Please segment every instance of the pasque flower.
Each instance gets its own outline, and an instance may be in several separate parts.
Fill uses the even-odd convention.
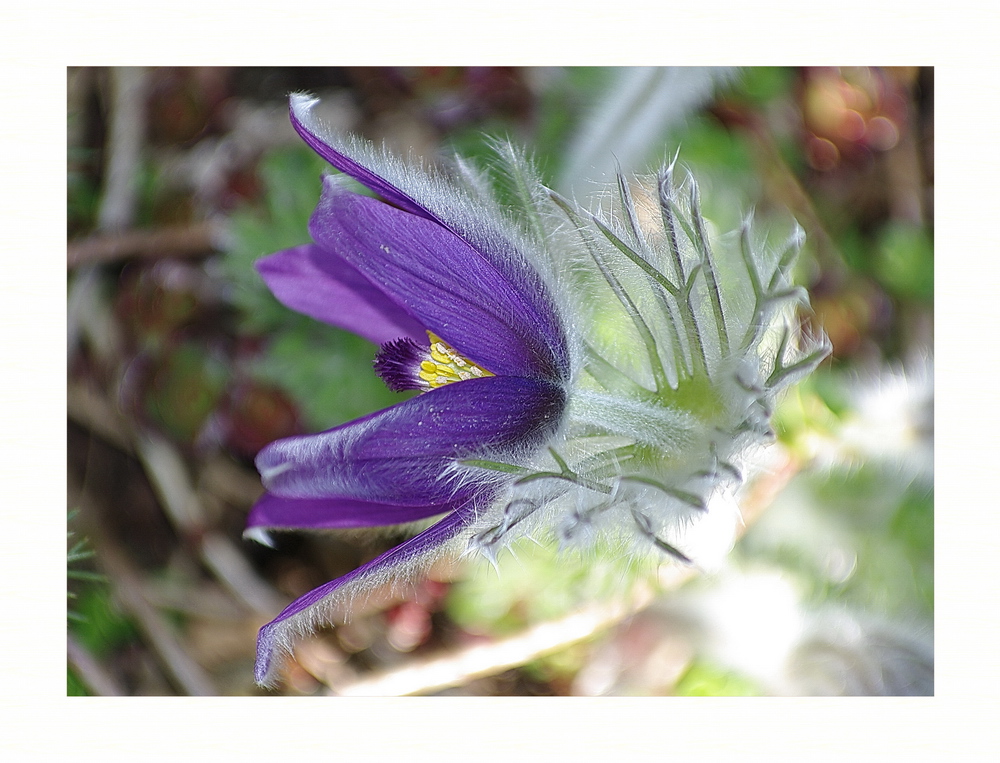
[[[279,440],[260,451],[256,461],[267,492],[250,513],[249,530],[346,528],[405,523],[443,516],[426,530],[364,566],[299,598],[260,631],[256,680],[272,683],[279,656],[352,597],[384,582],[399,581],[444,551],[476,550],[491,558],[518,536],[549,533],[565,544],[585,542],[603,534],[689,562],[683,529],[705,512],[709,497],[739,482],[741,454],[770,435],[768,420],[776,391],[817,364],[827,351],[825,341],[804,338],[793,313],[806,294],[788,284],[788,272],[802,238],[796,234],[778,255],[759,255],[745,225],[735,255],[718,259],[713,252],[692,179],[685,194],[673,184],[671,167],[647,181],[620,178],[602,213],[590,214],[542,186],[529,162],[508,145],[496,146],[509,193],[502,205],[477,170],[458,160],[451,175],[415,168],[359,140],[333,134],[314,116],[312,98],[293,95],[290,118],[303,140],[342,174],[327,176],[309,227],[313,242],[259,260],[258,270],[278,299],[294,309],[378,342],[375,370],[391,389],[421,391],[400,404],[323,433]]]

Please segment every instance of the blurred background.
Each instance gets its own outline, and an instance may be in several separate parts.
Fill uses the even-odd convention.
[[[265,254],[304,242],[325,164],[301,143],[287,121],[287,94],[301,89],[315,92],[328,122],[432,163],[451,153],[487,160],[489,136],[507,136],[530,147],[550,185],[582,200],[614,171],[644,172],[675,156],[699,179],[706,214],[724,234],[752,208],[759,227],[783,231],[794,217],[808,234],[796,279],[811,290],[814,323],[832,339],[833,356],[785,398],[774,417],[778,441],[738,497],[746,526],[724,565],[703,575],[670,563],[641,567],[589,554],[557,559],[550,548],[528,544],[502,560],[500,574],[475,563],[434,570],[401,597],[387,597],[302,644],[278,694],[610,695],[834,695],[933,694],[933,68],[661,69],[428,67],[424,68],[68,68],[68,196],[68,693],[72,695],[268,695],[251,680],[256,631],[294,598],[380,554],[404,537],[396,530],[276,535],[274,549],[241,538],[246,513],[261,492],[252,457],[275,438],[325,429],[399,401],[371,372],[374,345],[285,309],[266,290],[252,263]]]

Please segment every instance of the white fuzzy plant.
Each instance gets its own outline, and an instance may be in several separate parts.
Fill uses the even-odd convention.
[[[825,336],[810,336],[803,330],[802,313],[808,309],[808,293],[791,283],[791,271],[805,238],[798,225],[778,252],[757,245],[747,216],[736,236],[712,237],[701,209],[698,185],[690,173],[677,185],[672,164],[652,177],[631,179],[618,173],[614,190],[599,201],[600,212],[591,213],[543,186],[529,162],[508,145],[497,150],[515,201],[515,213],[537,259],[533,264],[547,278],[562,309],[575,358],[567,417],[558,433],[529,465],[476,461],[474,465],[517,475],[506,497],[480,521],[468,547],[496,563],[498,552],[525,535],[541,540],[553,536],[560,546],[588,546],[598,539],[664,553],[686,563],[699,563],[721,552],[698,543],[696,528],[707,521],[710,507],[732,506],[735,489],[742,483],[748,457],[774,438],[770,420],[778,393],[813,370],[831,349]]]

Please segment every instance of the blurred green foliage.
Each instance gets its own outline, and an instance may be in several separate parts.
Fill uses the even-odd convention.
[[[262,187],[261,202],[247,205],[233,212],[229,219],[230,243],[222,263],[227,282],[232,285],[231,300],[240,311],[244,329],[261,333],[278,329],[293,329],[306,325],[304,317],[285,308],[269,292],[254,268],[257,259],[280,250],[309,242],[308,220],[319,198],[322,176],[329,166],[305,146],[273,151],[262,159],[258,171]]]
[[[400,402],[412,395],[390,392],[371,370],[377,347],[356,335],[318,325],[303,331],[275,331],[265,351],[253,364],[253,374],[258,378],[275,384],[291,393],[299,406],[307,426],[313,429],[326,429]]]
[[[790,67],[756,66],[739,69],[730,87],[724,88],[721,95],[735,97],[759,108],[764,108],[778,100],[786,97],[792,92],[796,82],[796,71]]]
[[[67,669],[67,696],[91,696],[84,685],[76,676],[71,669]]]
[[[707,114],[696,114],[689,118],[681,128],[673,134],[671,142],[680,149],[679,158],[683,165],[698,169],[699,180],[703,172],[713,176],[723,174],[728,181],[735,181],[738,187],[745,187],[747,183],[752,182],[752,159],[746,138],[742,134],[731,131]],[[707,201],[710,194],[705,194]]]
[[[138,630],[131,620],[123,616],[115,603],[107,586],[91,586],[81,593],[78,602],[77,608],[82,617],[74,627],[74,633],[84,647],[98,657],[110,654],[119,648],[130,643],[139,637]]]
[[[678,681],[673,692],[675,696],[762,696],[766,694],[750,679],[737,673],[725,670],[711,663],[701,659],[695,659]]]
[[[180,344],[163,356],[144,402],[147,415],[166,433],[182,442],[193,441],[219,403],[229,378],[229,368],[222,360],[207,353],[200,342],[191,341]]]
[[[541,544],[531,541],[521,541],[499,557],[496,571],[483,560],[474,565],[474,570],[453,584],[446,599],[445,608],[451,618],[467,632],[507,636],[535,623],[558,619],[584,604],[615,599],[625,594],[638,579],[649,580],[656,568],[647,561],[636,561],[633,556],[620,549],[597,547],[586,551],[568,550],[559,554],[554,544]]]
[[[807,600],[812,607],[828,602],[839,602],[856,610],[906,620],[917,617],[929,620],[933,615],[933,490],[929,485],[908,481],[893,465],[868,462],[803,473],[795,479],[764,517],[748,531],[735,552],[744,559],[771,562],[797,578],[808,592]]]
[[[933,297],[933,244],[927,230],[915,225],[891,221],[879,231],[876,242],[877,250],[875,273],[880,282],[893,296],[922,302],[929,305]]]

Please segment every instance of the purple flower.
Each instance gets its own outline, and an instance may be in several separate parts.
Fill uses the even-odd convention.
[[[435,525],[366,565],[299,598],[260,630],[256,680],[273,682],[277,653],[290,651],[292,636],[310,630],[330,609],[371,583],[387,580],[444,549],[490,507],[512,473],[478,464],[516,465],[530,458],[560,428],[565,412],[572,365],[569,340],[545,279],[525,254],[526,239],[499,214],[482,214],[479,199],[444,178],[414,171],[361,143],[349,143],[330,134],[312,113],[313,100],[297,94],[291,100],[291,122],[308,145],[343,174],[325,177],[322,196],[308,226],[314,243],[279,252],[257,262],[258,270],[276,297],[291,308],[381,344],[374,368],[392,390],[419,389],[423,393],[395,406],[319,434],[286,438],[264,448],[255,459],[267,492],[252,510],[247,530],[348,528],[404,523],[444,514]],[[358,194],[348,177],[363,185],[377,196]]]
[[[730,506],[753,454],[773,436],[770,418],[779,392],[811,371],[830,350],[824,336],[808,336],[799,317],[808,297],[789,277],[803,238],[797,229],[778,252],[757,245],[748,219],[737,236],[712,237],[693,177],[675,185],[672,164],[650,177],[620,177],[591,213],[546,188],[531,163],[509,145],[498,145],[496,160],[509,189],[504,206],[473,168],[458,161],[453,178],[409,166],[363,142],[330,134],[311,113],[312,99],[292,96],[292,122],[307,143],[343,174],[328,177],[309,228],[314,242],[260,260],[259,270],[276,296],[287,306],[380,343],[374,369],[391,389],[422,392],[404,403],[327,432],[272,443],[256,459],[267,493],[250,513],[249,530],[342,528],[405,523],[445,515],[434,526],[366,565],[301,597],[261,630],[258,645],[257,681],[272,683],[278,654],[356,595],[414,572],[444,551],[476,551],[495,562],[500,551],[526,536],[567,546],[603,544],[639,555],[659,554],[681,563],[703,564],[728,548],[736,518]]]

